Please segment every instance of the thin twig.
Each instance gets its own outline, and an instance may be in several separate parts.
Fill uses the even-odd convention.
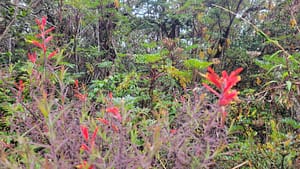
[[[246,161],[232,168],[233,169],[237,169],[241,167],[246,164],[250,165],[249,161],[247,159]]]

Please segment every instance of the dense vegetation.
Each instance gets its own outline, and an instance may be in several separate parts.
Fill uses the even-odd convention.
[[[241,168],[270,169],[300,168],[300,28],[300,1],[282,0],[102,0],[12,0],[0,1],[0,168],[6,169],[27,168],[63,169],[80,168],[84,169],[111,168],[119,169],[128,168],[196,168],[236,169]]]

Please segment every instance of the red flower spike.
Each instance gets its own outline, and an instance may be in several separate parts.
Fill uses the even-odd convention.
[[[83,136],[86,141],[88,141],[89,137],[88,128],[84,126],[80,126],[82,133]]]
[[[114,114],[112,115],[121,122],[122,120],[121,114],[119,113],[119,109],[116,107],[110,107],[112,108],[108,108],[107,107],[106,112]]]
[[[243,69],[244,68],[239,68],[234,71],[228,76],[228,74],[226,71],[222,71],[222,76],[221,78],[215,73],[213,69],[209,67],[208,69],[208,73],[206,76],[206,78],[218,88],[220,89],[220,93],[219,93],[209,86],[207,84],[203,83],[204,87],[206,87],[206,88],[217,96],[219,97],[219,105],[221,106],[225,106],[229,104],[233,99],[237,97],[237,91],[234,91],[236,90],[231,91],[231,88],[237,84],[240,80],[241,79],[238,75]]]
[[[105,125],[109,125],[109,121],[103,118],[97,118],[98,121]]]
[[[33,63],[35,63],[37,58],[37,56],[35,52],[32,54],[28,53],[28,59]]]

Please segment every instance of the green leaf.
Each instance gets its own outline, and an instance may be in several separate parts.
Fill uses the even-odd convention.
[[[189,59],[185,61],[184,62],[184,66],[189,69],[197,69],[201,70],[199,69],[204,69],[211,65],[213,63],[211,62],[201,61],[197,59]]]
[[[198,44],[194,44],[194,45],[189,46],[184,49],[188,51],[190,50],[198,48],[200,46]]]
[[[287,124],[291,126],[295,129],[300,129],[300,123],[291,118],[285,118],[281,120],[282,123]]]
[[[289,92],[291,90],[292,82],[290,81],[286,81],[286,88]]]
[[[97,67],[102,68],[110,68],[113,64],[113,62],[109,61],[106,61],[102,62],[98,64],[97,63]]]
[[[136,61],[138,63],[155,63],[161,60],[162,59],[161,54],[157,53],[155,54],[146,54],[137,56]]]

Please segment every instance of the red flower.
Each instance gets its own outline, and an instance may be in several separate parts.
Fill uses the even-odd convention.
[[[28,59],[33,63],[35,63],[37,58],[37,56],[35,52],[32,54],[28,53]]]
[[[47,45],[53,38],[53,36],[49,36],[47,37],[45,36],[56,28],[52,27],[46,30],[45,29],[47,23],[47,19],[44,15],[41,20],[37,19],[35,20],[39,28],[40,32],[40,33],[36,35],[36,37],[41,38],[41,42],[34,40],[30,41],[30,43],[31,43],[39,48],[43,50],[44,56],[46,53],[47,49]],[[50,59],[57,54],[57,51],[55,50],[48,55],[48,59]]]
[[[206,84],[204,82],[203,85],[205,87],[217,96],[219,97],[219,105],[222,106],[228,105],[233,99],[237,97],[238,92],[235,90],[231,90],[231,88],[237,84],[240,80],[241,79],[238,75],[243,69],[244,68],[239,68],[234,71],[228,76],[228,73],[225,71],[222,72],[222,77],[220,77],[215,73],[213,69],[209,67],[208,70],[208,72],[205,77],[212,83],[220,90],[220,93],[219,93],[215,90]]]
[[[88,151],[93,150],[95,143],[96,138],[98,130],[98,127],[96,127],[91,138],[89,140],[89,135],[88,128],[82,125],[83,126],[80,126],[82,133],[83,136],[86,141],[89,142],[90,147],[83,143],[82,144],[80,148],[82,150],[83,150],[90,152]]]
[[[122,118],[118,108],[116,107],[109,107],[111,108],[107,108],[106,111],[106,112],[114,114],[112,115],[121,122],[122,120]]]

